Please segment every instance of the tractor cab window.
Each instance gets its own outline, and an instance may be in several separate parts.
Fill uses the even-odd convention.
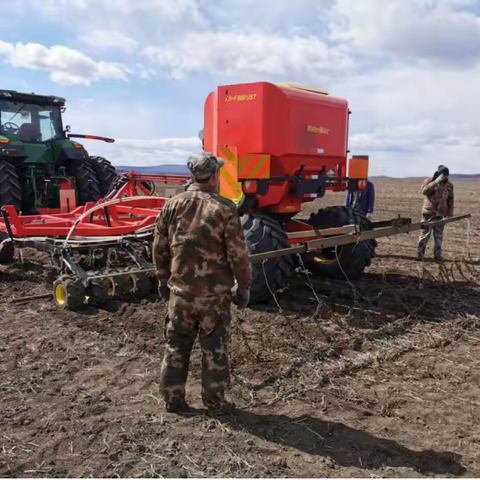
[[[0,134],[16,138],[25,142],[45,142],[62,137],[61,117],[59,107],[51,106],[44,106],[40,105],[6,101],[0,101]]]

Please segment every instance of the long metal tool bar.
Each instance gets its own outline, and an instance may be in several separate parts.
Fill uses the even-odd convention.
[[[317,235],[327,235],[340,231],[349,233],[342,235],[337,235],[312,241],[285,249],[278,250],[248,256],[251,263],[256,263],[278,257],[303,253],[311,252],[325,248],[329,248],[358,242],[362,241],[416,231],[425,228],[432,228],[435,226],[460,221],[466,219],[471,218],[471,214],[468,214],[435,221],[427,221],[415,223],[406,222],[407,219],[398,219],[382,222],[384,224],[395,225],[391,226],[360,231],[358,226],[354,225],[350,225],[333,229],[316,230]],[[119,272],[102,275],[89,276],[89,280],[126,276],[134,274],[149,273],[155,273],[155,267],[135,270],[131,270],[127,272]]]
[[[358,233],[352,233],[344,235],[339,235],[306,242],[301,245],[279,250],[258,254],[250,255],[249,259],[253,263],[261,262],[273,258],[289,255],[311,252],[322,249],[345,245],[358,242],[410,232],[419,230],[423,228],[431,228],[437,225],[442,225],[463,220],[472,217],[468,214],[434,221],[428,221],[368,230],[364,230]]]

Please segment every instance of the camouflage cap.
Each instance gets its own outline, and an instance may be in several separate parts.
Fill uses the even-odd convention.
[[[224,161],[221,159],[216,157],[211,153],[202,153],[202,154],[190,156],[187,162],[187,166],[191,172],[194,179],[201,180],[205,180],[212,176],[217,171],[224,165]]]

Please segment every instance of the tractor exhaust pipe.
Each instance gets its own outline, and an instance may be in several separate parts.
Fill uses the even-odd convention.
[[[76,134],[68,134],[68,138],[77,138],[90,139],[104,141],[107,143],[114,143],[115,139],[107,137],[96,136],[92,135]]]

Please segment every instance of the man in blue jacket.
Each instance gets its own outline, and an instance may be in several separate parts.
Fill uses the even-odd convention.
[[[351,206],[355,208],[364,212],[368,219],[371,217],[374,211],[375,195],[375,189],[373,184],[371,181],[367,181],[367,189],[363,191],[348,192],[346,198],[345,206]]]

